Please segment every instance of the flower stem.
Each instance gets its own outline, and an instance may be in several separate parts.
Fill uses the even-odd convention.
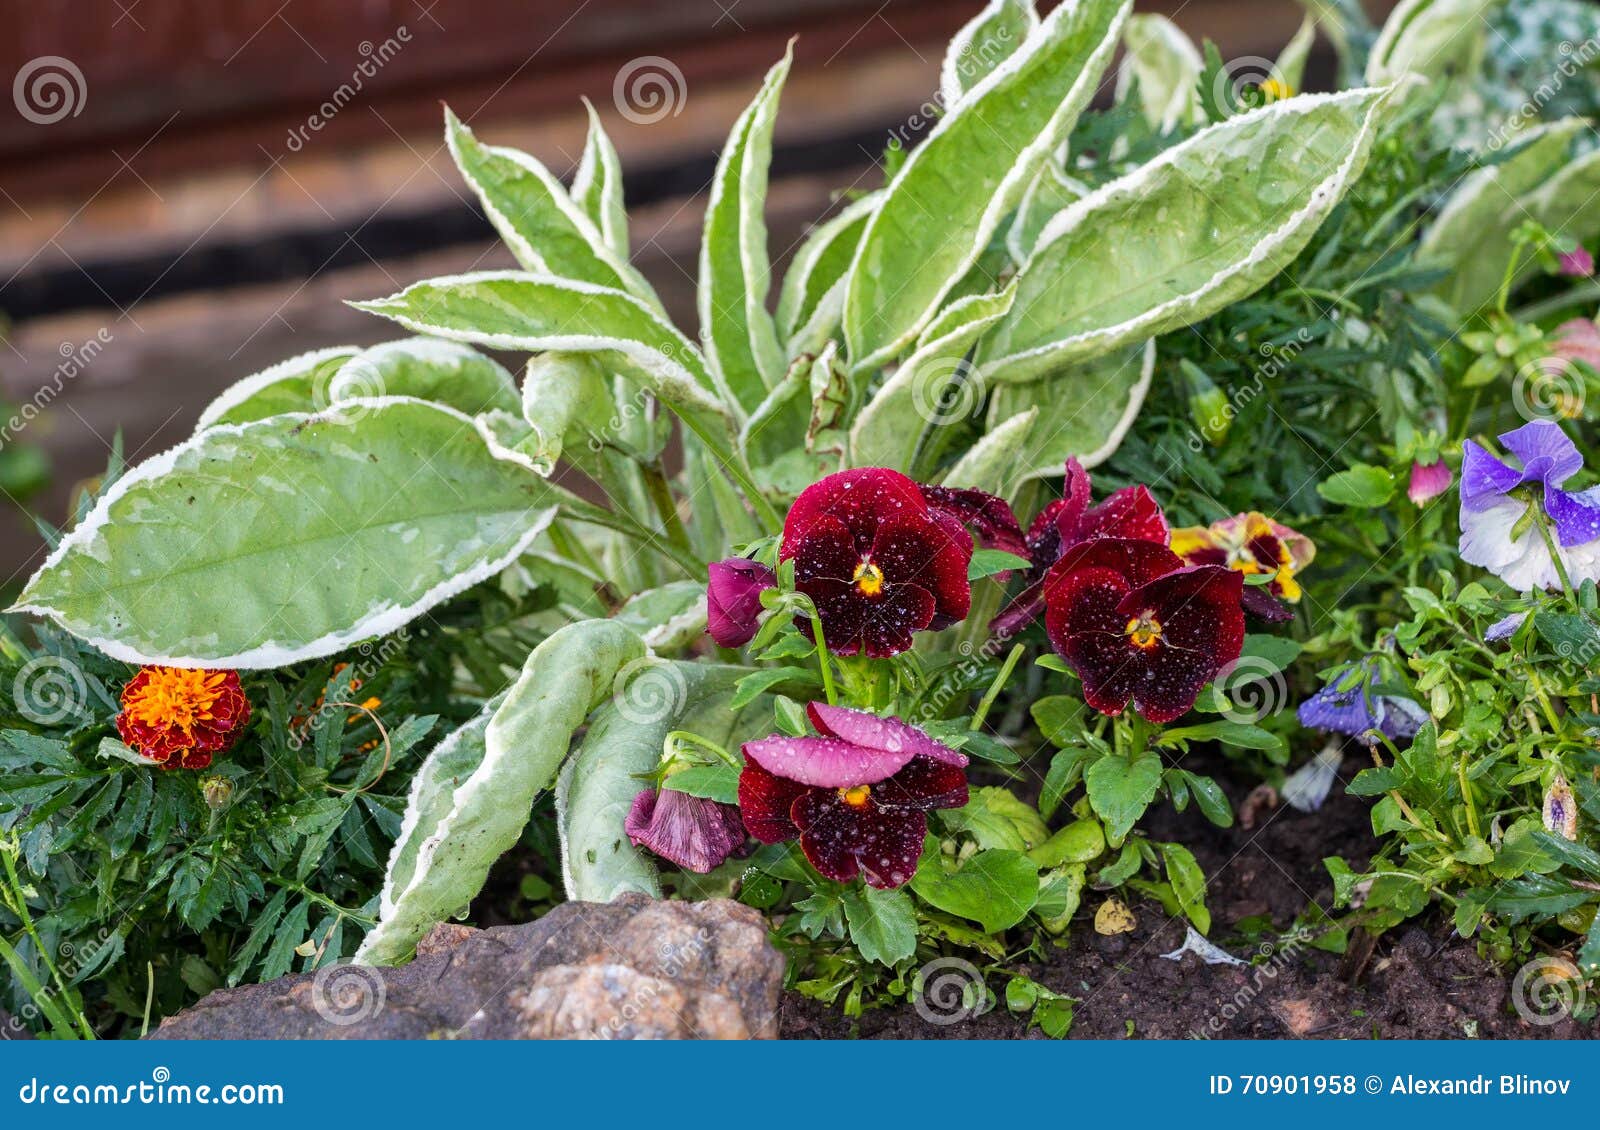
[[[832,675],[830,657],[820,616],[813,603],[810,609],[809,616],[817,651],[826,700],[829,705],[837,705],[837,695]]]
[[[1568,602],[1576,609],[1577,598],[1551,529],[1548,517],[1542,505],[1535,504],[1533,511],[1535,522],[1549,554]]]
[[[683,524],[659,459],[654,463],[642,466],[641,473],[645,487],[669,540],[679,551],[692,557],[693,549],[687,532]]]
[[[1009,679],[1025,649],[1024,645],[1019,643],[1012,648],[996,676],[982,698],[969,726],[969,730],[978,731],[983,725],[987,715],[1004,686]]]
[[[665,754],[671,756],[674,743],[680,743],[706,751],[714,755],[734,769],[742,769],[742,764],[726,748],[701,736],[688,731],[675,730],[668,733],[665,744]]]

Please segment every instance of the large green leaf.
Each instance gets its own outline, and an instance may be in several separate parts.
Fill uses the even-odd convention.
[[[964,96],[906,161],[868,223],[852,266],[844,299],[843,327],[853,369],[874,368],[899,353],[937,313],[941,302],[977,261],[998,226],[1015,205],[1043,159],[1064,137],[1091,96],[1113,51],[1129,4],[1124,0],[1082,0],[1059,6],[1007,60]]]
[[[361,352],[359,346],[341,346],[309,352],[286,360],[236,382],[216,397],[200,414],[197,431],[220,424],[242,424],[290,412],[310,412],[327,403],[318,404],[319,390],[325,390],[333,375],[351,358]]]
[[[573,279],[628,292],[654,305],[655,294],[624,256],[612,249],[602,232],[547,169],[530,155],[513,149],[480,145],[470,130],[446,108],[446,140],[459,169],[480,200],[490,220],[520,265],[528,271]]]
[[[982,10],[957,32],[948,46],[941,70],[940,97],[946,113],[1018,49],[1040,22],[1032,0],[991,0]]]
[[[616,255],[625,259],[630,251],[630,247],[620,159],[592,104],[585,98],[584,103],[590,121],[584,149],[573,182],[570,195],[601,233],[607,247]]]
[[[718,161],[705,218],[699,265],[698,310],[703,345],[714,371],[746,411],[754,409],[783,375],[786,365],[774,322],[766,307],[770,278],[764,209],[778,99],[792,59],[792,48],[768,73],[759,93],[737,120]]]
[[[514,464],[495,459],[472,419],[440,405],[402,397],[349,401],[316,416],[290,414],[238,426],[218,425],[134,469],[116,483],[49,557],[18,599],[16,610],[45,614],[114,657],[131,662],[243,668],[273,667],[329,653],[397,629],[431,607],[498,572],[517,558],[549,523],[566,494]]]
[[[1583,119],[1568,118],[1529,129],[1509,142],[1515,150],[1502,161],[1466,176],[1422,236],[1416,255],[1421,262],[1451,268],[1451,273],[1438,286],[1439,293],[1461,311],[1472,312],[1496,297],[1512,253],[1514,229],[1530,219],[1578,238],[1584,237],[1569,229],[1575,219],[1581,220],[1588,198],[1581,187],[1586,183],[1600,189],[1600,176],[1590,158],[1570,159],[1573,139],[1589,127]]]
[[[1018,266],[1026,263],[1043,232],[1055,215],[1089,194],[1088,186],[1067,174],[1061,163],[1052,157],[1044,163],[1026,189],[1006,234],[1007,251]]]
[[[1088,469],[1112,456],[1140,411],[1151,382],[1156,353],[1154,340],[1125,346],[1094,360],[1073,364],[1031,382],[995,384],[991,392],[988,421],[991,432],[1019,414],[1035,408],[1038,413],[1016,465],[1018,479],[1061,476],[1067,458],[1075,456]]]
[[[1475,69],[1486,37],[1488,13],[1506,0],[1404,0],[1391,11],[1370,51],[1366,67],[1366,82],[1375,85],[1389,83],[1409,74],[1436,80],[1448,71],[1467,72]]]
[[[533,432],[520,446],[544,474],[550,473],[562,454],[566,437],[575,432],[601,435],[614,408],[603,370],[590,355],[565,353],[552,351],[533,358],[526,367],[522,392],[522,417]]]
[[[921,868],[911,882],[912,890],[922,899],[938,909],[980,923],[986,933],[995,934],[1019,923],[1034,906],[1039,894],[1039,867],[1021,852],[1005,849],[979,851],[953,873],[944,874],[936,864]]]
[[[1028,409],[995,426],[973,444],[944,475],[943,486],[964,489],[977,489],[993,494],[1009,494],[1019,480],[1016,473],[1019,460],[1026,450],[1028,438],[1040,418],[1039,409]]]
[[[434,401],[471,415],[491,410],[516,412],[520,404],[515,380],[503,366],[463,343],[420,337],[384,343],[361,351],[335,372],[328,382],[326,405],[362,398],[402,396]]]
[[[860,198],[808,233],[796,252],[784,277],[777,308],[777,320],[791,356],[820,349],[823,341],[837,329],[842,312],[845,277],[869,218],[882,196],[875,192]]]
[[[989,380],[1026,380],[1199,320],[1259,289],[1294,259],[1365,166],[1388,91],[1363,89],[1330,95],[1303,96],[1278,102],[1213,126],[1066,209],[1051,222],[1018,279],[1017,301],[980,350],[981,369]]]
[[[969,296],[951,304],[926,328],[911,356],[901,363],[858,415],[850,433],[850,459],[853,466],[882,466],[908,472],[924,428],[960,423],[978,409],[985,391],[980,374],[964,364],[964,359],[981,336],[1004,317],[1014,299],[1014,289],[1009,287],[999,293]]]
[[[1124,56],[1118,70],[1115,97],[1120,104],[1137,88],[1142,112],[1151,125],[1164,131],[1205,121],[1199,104],[1198,86],[1204,66],[1200,52],[1186,34],[1164,15],[1152,13],[1130,15],[1123,30]]]
[[[518,678],[482,729],[483,755],[472,766],[474,735],[469,731],[449,756],[457,768],[467,771],[444,802],[442,787],[431,793],[427,810],[410,816],[412,837],[422,837],[415,853],[396,858],[408,871],[391,876],[391,892],[384,912],[357,952],[356,960],[370,964],[391,964],[405,959],[430,927],[460,912],[480,890],[494,862],[517,843],[536,797],[553,783],[573,737],[593,709],[613,695],[620,671],[645,656],[645,646],[635,633],[612,621],[597,620],[568,625],[547,638],[528,658]],[[442,781],[443,772],[430,769],[429,775]]]
[[[683,335],[651,309],[629,294],[572,280],[518,272],[485,272],[421,281],[388,298],[353,304],[359,308],[390,318],[414,331],[495,348],[533,351],[560,350],[597,355],[600,362],[630,376],[669,405],[682,410],[726,416],[727,411],[700,353]]]

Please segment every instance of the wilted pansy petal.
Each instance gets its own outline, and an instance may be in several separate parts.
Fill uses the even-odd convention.
[[[1528,610],[1511,614],[1497,621],[1486,629],[1483,637],[1485,642],[1500,642],[1510,638],[1522,626],[1529,614]]]
[[[1558,254],[1558,269],[1560,274],[1567,277],[1589,277],[1594,274],[1595,266],[1592,254],[1583,245],[1579,245],[1572,251]]]
[[[633,843],[687,870],[704,874],[716,868],[744,844],[746,833],[737,808],[711,800],[664,788],[658,791],[652,788],[641,791],[635,798],[625,819],[625,832]]]
[[[1449,487],[1452,481],[1452,474],[1448,466],[1440,459],[1426,464],[1414,461],[1411,468],[1407,494],[1412,504],[1420,506],[1444,493]]]
[[[1572,789],[1563,775],[1557,773],[1545,793],[1542,809],[1542,823],[1547,830],[1570,841],[1576,841],[1578,815],[1576,802]]]

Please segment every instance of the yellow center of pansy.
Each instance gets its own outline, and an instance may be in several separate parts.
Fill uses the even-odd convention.
[[[884,585],[884,576],[881,570],[869,559],[863,559],[855,569],[852,579],[858,592],[867,596],[876,596],[881,593]]]
[[[146,683],[129,691],[124,703],[127,714],[131,721],[141,726],[161,730],[177,729],[190,736],[196,724],[213,720],[212,710],[223,691],[226,673],[168,667],[149,667]]]
[[[866,806],[871,792],[870,785],[860,785],[852,787],[838,789],[839,797],[847,806],[858,809]]]
[[[1156,646],[1162,634],[1162,627],[1151,611],[1144,611],[1140,616],[1129,619],[1125,628],[1125,633],[1133,645],[1141,649],[1150,649]]]

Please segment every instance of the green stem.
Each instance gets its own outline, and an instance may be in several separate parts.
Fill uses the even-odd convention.
[[[709,454],[720,464],[722,468],[741,489],[768,533],[778,533],[784,524],[782,518],[756,485],[748,469],[732,449],[719,444],[703,423],[693,418],[692,414],[681,414],[680,418],[686,427],[698,437]]]
[[[693,549],[687,532],[683,524],[659,459],[655,463],[643,466],[641,472],[645,487],[670,542],[682,552],[692,557]]]
[[[13,853],[7,849],[0,849],[0,862],[3,862],[8,884],[7,903],[21,922],[24,932],[32,942],[41,962],[55,985],[61,1001],[71,1008],[70,1018],[85,1039],[95,1039],[95,1033],[80,1008],[75,1005],[72,992],[53,961],[37,930],[26,904],[26,896],[15,867]],[[16,968],[21,967],[21,960],[14,950],[5,957]],[[41,1000],[41,1009],[46,1006]]]
[[[573,516],[574,520],[585,522],[611,529],[630,537],[653,549],[682,568],[689,577],[699,580],[705,576],[705,565],[692,554],[684,551],[626,514],[597,507],[592,512],[588,510]]]
[[[808,615],[812,626],[826,699],[829,705],[837,705],[837,696],[832,674],[830,657],[819,613],[813,604]]]
[[[734,769],[741,769],[743,764],[724,747],[701,736],[688,731],[674,730],[667,734],[664,753],[668,754],[672,752],[673,743],[677,742],[704,750],[711,753]]]
[[[983,725],[989,711],[1006,683],[1009,679],[1025,649],[1025,645],[1019,643],[1013,647],[996,676],[982,698],[969,726],[969,730],[978,731]]]
[[[1534,523],[1537,527],[1551,558],[1564,592],[1569,602],[1574,608],[1578,608],[1576,595],[1552,532],[1548,518],[1541,505],[1534,504]]]

